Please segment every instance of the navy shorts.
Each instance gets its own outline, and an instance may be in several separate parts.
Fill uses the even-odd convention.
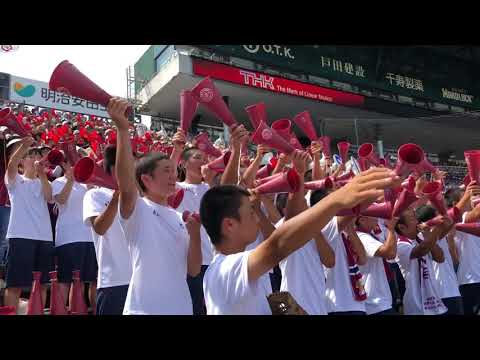
[[[68,283],[72,282],[72,272],[75,270],[80,270],[80,280],[83,282],[91,282],[96,281],[98,268],[95,250],[93,242],[76,242],[74,243],[66,244],[55,248],[57,258],[58,270],[58,281],[61,283]]]
[[[17,238],[10,238],[7,259],[6,284],[6,288],[27,288],[31,287],[33,279],[32,271],[38,271],[42,272],[41,283],[44,284],[49,283],[49,272],[54,270],[54,261],[53,263],[54,249],[52,241],[46,241]]]
[[[97,290],[96,305],[96,315],[122,315],[128,290],[129,285],[122,285],[113,287],[101,288]]]

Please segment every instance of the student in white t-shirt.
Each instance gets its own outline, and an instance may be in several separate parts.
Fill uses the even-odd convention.
[[[353,227],[354,216],[334,216],[322,230],[322,234],[332,249],[335,255],[335,265],[331,268],[324,266],[326,282],[326,287],[327,309],[329,315],[366,315],[365,305],[364,301],[356,298],[351,279],[351,272],[355,272],[359,270],[357,265],[364,265],[367,260],[365,250]],[[310,199],[310,206],[313,206],[330,194],[340,190],[317,190],[312,192]],[[347,252],[345,245],[344,238],[355,253],[355,258],[357,266],[350,268],[348,261]],[[363,285],[357,282],[356,285],[362,290]]]
[[[454,233],[454,239],[459,260],[457,272],[457,277],[459,285],[459,290],[461,294],[464,308],[464,315],[473,315],[478,314],[480,307],[480,238],[476,236],[458,231]],[[446,195],[447,205],[451,206],[455,206],[464,212],[462,219],[462,223],[480,222],[480,206],[473,207],[471,200],[473,196],[480,196],[480,186],[473,180],[467,187],[464,193],[458,188],[447,191]]]
[[[365,278],[365,290],[367,294],[367,298],[365,304],[367,315],[397,315],[396,311],[392,307],[392,297],[386,271],[388,270],[386,261],[396,259],[397,239],[394,228],[399,218],[394,218],[389,222],[386,240],[377,237],[373,232],[378,223],[377,218],[359,216],[355,222],[357,234],[365,249],[367,257],[367,263],[359,268]]]
[[[442,250],[446,261],[440,263],[433,261],[434,276],[439,290],[439,294],[444,304],[448,309],[447,315],[463,315],[463,302],[460,294],[458,281],[453,264],[452,258],[447,240],[447,233],[442,233],[437,243]],[[438,211],[430,205],[425,205],[416,209],[416,217],[420,223],[424,223],[432,219],[438,215]],[[452,225],[449,230],[454,227]]]
[[[89,228],[83,223],[83,200],[84,196],[87,191],[87,185],[75,182],[73,175],[73,170],[70,164],[66,163],[62,165],[65,175],[52,181],[52,192],[53,198],[58,207],[58,216],[56,224],[55,250],[58,262],[58,279],[66,303],[70,289],[70,304],[72,297],[71,285],[72,281],[72,272],[79,269],[81,283],[89,282],[89,300],[95,314],[97,266],[96,255]]]
[[[248,245],[256,240],[259,227],[256,215],[249,200],[250,192],[233,185],[215,187],[206,192],[202,200],[200,214],[203,223],[217,252],[204,278],[204,290],[208,314],[225,315],[266,315],[271,313],[265,293],[265,288],[262,284],[266,274],[277,264],[292,253],[302,247],[314,237],[340,209],[353,207],[363,201],[372,201],[382,193],[383,188],[399,182],[398,178],[394,180],[390,171],[385,169],[371,169],[313,207],[290,219],[277,229],[270,236],[254,249],[249,251],[245,250]],[[303,193],[303,180],[300,176],[300,192]],[[293,157],[303,156],[301,152],[295,151]]]
[[[405,281],[406,290],[403,299],[403,307],[405,315],[438,315],[446,313],[447,309],[441,299],[440,293],[434,277],[433,261],[441,263],[445,261],[443,250],[436,244],[443,232],[447,232],[452,223],[451,219],[447,217],[443,217],[443,223],[430,229],[424,229],[419,233],[419,224],[413,209],[408,209],[401,214],[397,223],[395,230],[398,236],[397,251],[397,261]]]
[[[200,224],[191,216],[186,223],[182,220],[182,215],[168,206],[168,196],[175,192],[177,171],[175,163],[162,153],[151,153],[139,159],[135,165],[131,149],[128,118],[124,115],[128,105],[127,101],[113,97],[108,104],[108,111],[117,128],[116,176],[120,192],[119,205],[119,218],[131,255],[133,270],[123,313],[127,315],[162,315],[193,315],[192,303],[186,279],[188,275],[195,276],[199,274],[201,266],[201,249]],[[137,185],[141,188],[144,197],[140,197]]]
[[[180,128],[175,135],[174,148],[171,158],[173,159],[177,158],[176,152],[181,153],[180,163],[185,170],[185,180],[182,182],[177,182],[177,186],[184,189],[184,196],[183,200],[177,209],[178,212],[182,213],[186,211],[198,213],[199,211],[201,198],[210,187],[203,179],[204,172],[214,172],[205,166],[207,163],[207,155],[202,151],[195,147],[185,149],[185,134]],[[192,299],[194,315],[206,315],[204,304],[203,287],[202,288],[204,274],[213,257],[213,248],[203,225],[200,230],[201,238],[202,264],[200,274],[194,277],[188,276],[187,281]]]
[[[90,233],[94,243],[98,265],[96,315],[122,315],[128,290],[128,287],[132,273],[132,265],[126,239],[118,218],[118,204],[119,192],[103,187],[97,187],[87,191],[83,200],[83,220],[86,226],[92,228]],[[103,164],[105,171],[109,174],[115,174],[116,146],[110,145],[105,148]]]
[[[320,231],[308,242],[302,247],[291,254],[280,262],[280,267],[282,274],[280,291],[288,291],[302,308],[310,315],[328,315],[327,307],[324,270],[323,265],[331,269],[335,264],[335,255],[332,249]],[[292,218],[297,215],[308,209],[305,196],[301,191],[290,195],[285,207],[285,215],[286,219]],[[294,161],[294,166],[298,174],[306,180],[312,180],[305,176],[307,165],[301,158]],[[285,218],[276,225],[277,227],[284,223]]]
[[[49,213],[47,203],[52,201],[52,190],[44,169],[38,161],[41,157],[39,149],[30,147],[34,141],[30,136],[21,140],[21,145],[14,153],[10,159],[5,176],[5,183],[11,203],[11,213],[6,237],[9,239],[9,248],[6,277],[5,306],[13,306],[17,308],[22,288],[30,288],[33,280],[32,271],[40,271],[42,274],[41,279],[43,304],[46,300],[46,286],[49,282],[49,271],[53,271],[53,239]],[[23,164],[23,175],[18,174],[18,166]]]

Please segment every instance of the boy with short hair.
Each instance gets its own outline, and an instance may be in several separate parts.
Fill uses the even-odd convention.
[[[97,187],[87,191],[83,200],[83,220],[86,226],[91,227],[91,235],[94,244],[98,266],[96,309],[96,315],[122,315],[132,272],[132,265],[127,243],[117,215],[119,192],[103,187]],[[115,171],[116,147],[109,144],[104,151],[103,165],[107,174],[112,175]]]
[[[221,186],[209,189],[202,200],[200,211],[201,219],[217,252],[204,278],[204,290],[208,314],[224,315],[229,314],[240,314],[258,315],[271,314],[263,283],[269,280],[265,276],[274,266],[295,251],[303,246],[318,233],[339,210],[353,207],[357,204],[366,201],[372,201],[380,195],[383,189],[399,182],[399,179],[386,169],[371,169],[353,180],[341,189],[326,198],[315,206],[288,220],[253,250],[245,251],[246,247],[256,239],[258,231],[257,218],[249,199],[250,192],[236,186]],[[300,190],[303,194],[303,179],[300,178]]]
[[[9,242],[9,250],[7,264],[5,300],[5,305],[17,307],[22,288],[30,288],[32,283],[32,271],[41,271],[42,297],[44,305],[46,298],[46,286],[49,282],[49,271],[53,271],[53,239],[47,203],[52,201],[52,189],[42,165],[38,162],[41,158],[38,148],[30,148],[34,141],[30,136],[21,140],[21,145],[12,156],[8,164],[5,176],[5,184],[7,188],[11,205],[11,212],[7,235]],[[21,161],[23,168],[23,175],[18,174],[18,167]]]
[[[129,104],[124,100],[112,98],[109,103],[107,109],[117,128],[116,172],[120,195],[119,200],[119,219],[130,249],[133,270],[124,310],[125,315],[162,314],[193,315],[192,302],[187,283],[187,274],[194,277],[200,273],[201,263],[201,248],[200,225],[193,217],[189,217],[185,224],[180,213],[168,207],[168,197],[175,192],[176,180],[176,164],[162,153],[151,153],[142,157],[135,165],[130,144],[129,123],[125,113]],[[138,182],[144,197],[140,197],[137,187]]]

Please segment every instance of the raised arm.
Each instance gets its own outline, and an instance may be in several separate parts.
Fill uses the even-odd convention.
[[[249,188],[253,187],[253,183],[255,179],[255,177],[260,166],[262,160],[265,154],[270,151],[265,145],[258,145],[257,147],[257,151],[256,156],[254,160],[245,171],[242,177],[242,180],[248,189]]]
[[[364,201],[372,201],[381,195],[384,188],[399,185],[401,180],[388,169],[372,168],[354,179],[348,184],[318,202],[315,206],[288,220],[284,224],[274,231],[270,237],[252,251],[248,259],[248,278],[254,281],[271,269],[290,254],[304,245],[318,234],[339,210],[346,208],[351,208]]]
[[[313,157],[312,179],[313,181],[322,180],[326,175],[326,173],[322,167],[321,168],[320,160],[322,152],[322,145],[316,142],[312,142],[311,146],[311,150]]]
[[[119,192],[120,214],[124,219],[128,219],[134,211],[136,202],[138,197],[138,193],[135,176],[134,161],[131,148],[128,119],[125,115],[126,110],[129,105],[127,101],[119,98],[112,98],[109,103],[107,109],[111,117],[117,128],[116,172],[116,176],[119,188]]]
[[[62,205],[65,204],[68,200],[72,190],[74,182],[73,179],[73,173],[72,169],[70,165],[64,162],[63,166],[65,173],[66,183],[63,188],[61,192],[55,195],[54,196],[54,201]]]
[[[446,228],[450,227],[452,222],[447,216],[443,216],[443,223],[436,226],[429,230],[423,232],[424,239],[421,243],[414,247],[410,255],[410,259],[422,257],[428,254],[433,249],[437,242],[440,238],[439,235],[444,232]],[[438,250],[436,251],[434,250],[435,254],[438,255]],[[442,262],[441,260],[436,262]]]
[[[261,231],[264,239],[266,239],[272,234],[275,229],[275,227],[272,223],[263,212],[261,208],[261,204],[262,196],[256,195],[258,194],[253,194],[250,199],[253,207],[257,216],[258,216],[260,228]]]
[[[178,165],[180,161],[181,156],[185,147],[186,141],[186,137],[185,133],[181,128],[177,128],[177,131],[173,137],[172,140],[174,147],[172,152],[170,158],[174,163],[176,165]]]
[[[238,185],[238,175],[240,162],[241,148],[241,144],[248,140],[248,133],[245,129],[243,125],[239,125],[232,130],[231,128],[231,155],[220,182],[221,185]]]
[[[452,260],[453,263],[456,267],[459,263],[459,256],[457,248],[454,239],[456,231],[457,230],[453,229],[448,233],[447,237],[447,241],[449,250]]]
[[[114,192],[111,200],[104,212],[100,215],[95,217],[90,218],[91,223],[94,230],[97,234],[103,236],[108,230],[112,225],[118,210],[118,202],[120,193],[118,190]]]
[[[46,174],[44,166],[39,162],[38,161],[34,164],[39,179],[41,183],[42,191],[44,198],[48,203],[52,203],[53,202],[52,189],[51,185]]]
[[[187,258],[187,269],[188,275],[194,277],[198,275],[201,271],[202,259],[201,246],[200,223],[192,216],[190,216],[186,223],[187,230],[189,234],[190,238],[188,253]]]
[[[267,213],[267,217],[271,223],[276,224],[282,217],[277,208],[275,205],[274,200],[271,198],[271,194],[266,194],[262,196],[261,195],[261,200]]]
[[[30,137],[26,137],[20,141],[21,145],[13,154],[10,159],[7,166],[7,173],[8,181],[11,185],[15,182],[16,176],[18,173],[18,166],[21,160],[29,150],[30,146],[34,143],[34,139]]]
[[[306,163],[309,155],[305,152],[296,150],[292,156],[292,160],[294,167],[297,172],[299,176],[300,182],[299,190],[297,192],[289,194],[286,206],[286,214],[285,216],[286,220],[290,219],[304,211],[308,208],[305,198],[304,191],[304,179],[307,165]]]
[[[397,237],[394,229],[399,219],[400,218],[392,218],[389,222],[387,227],[388,231],[387,237],[385,242],[378,248],[374,255],[377,257],[381,257],[388,260],[392,260],[396,257],[397,247]]]

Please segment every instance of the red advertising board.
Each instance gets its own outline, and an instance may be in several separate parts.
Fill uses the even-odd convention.
[[[281,78],[262,73],[208,61],[193,59],[193,71],[195,75],[204,76],[210,76],[211,78],[262,89],[275,92],[282,93],[293,96],[297,96],[341,105],[354,106],[362,106],[364,103],[364,96],[330,89],[298,81]]]

